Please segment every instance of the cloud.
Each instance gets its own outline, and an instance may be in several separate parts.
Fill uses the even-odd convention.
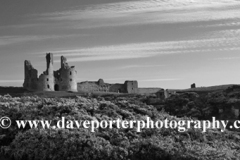
[[[135,68],[133,69],[138,68],[145,68],[158,67],[162,67],[167,65],[147,65],[141,64],[143,65],[131,65],[119,67],[118,69],[128,69]]]
[[[68,27],[79,28],[104,27],[102,26],[116,26],[138,24],[161,23],[171,23],[186,22],[207,21],[229,19],[236,19],[240,18],[240,1],[234,0],[167,0],[141,0],[137,1],[123,2],[100,4],[96,5],[89,5],[85,7],[82,7],[76,10],[71,10],[59,12],[50,13],[46,13],[41,15],[41,19],[46,20],[53,21],[63,21],[66,25],[66,21],[70,21],[73,23],[69,23]]]
[[[236,60],[240,59],[240,57],[220,57],[218,58],[213,59],[215,60]]]
[[[52,52],[55,56],[59,56],[64,55],[68,57],[68,61],[71,62],[89,61],[110,60],[128,59],[139,58],[144,58],[162,55],[180,54],[193,53],[205,53],[215,51],[223,51],[240,50],[240,30],[225,30],[213,32],[198,37],[198,39],[181,40],[171,41],[149,42],[114,45],[104,46],[98,46],[86,48],[82,48],[70,50],[69,49],[46,51],[47,52]],[[140,67],[138,66],[129,66],[129,68]]]
[[[26,42],[39,41],[50,39],[68,38],[70,38],[84,36],[89,36],[86,34],[68,34],[66,35],[21,35],[5,36],[0,36],[0,45],[8,45],[13,44]]]
[[[36,41],[48,39],[54,38],[58,38],[61,36],[53,35],[45,35],[47,36],[42,35],[38,36],[40,35],[26,36],[21,35],[17,36],[0,36],[0,45],[7,45],[19,43],[25,42]]]
[[[233,19],[229,18],[226,22],[226,20],[224,20],[220,22],[214,22],[217,24],[209,24],[195,25],[191,27],[200,28],[204,28],[208,27],[208,28],[212,27],[210,28],[217,27],[229,27],[240,26],[240,21],[237,19]]]
[[[31,28],[38,27],[43,24],[39,23],[33,24],[29,23],[31,24],[20,24],[8,25],[0,26],[0,29],[4,29],[8,28],[9,30],[9,28],[14,29],[18,29]]]

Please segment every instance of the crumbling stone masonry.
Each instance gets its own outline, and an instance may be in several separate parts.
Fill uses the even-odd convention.
[[[125,81],[125,83],[123,84],[113,84],[105,83],[102,78],[97,81],[87,81],[78,83],[78,89],[79,91],[90,92],[107,92],[124,93],[138,93],[138,82],[136,81]]]
[[[38,70],[34,69],[30,61],[26,60],[24,63],[25,77],[23,87],[31,91],[71,91],[76,92],[77,90],[77,80],[76,82],[77,75],[77,71],[76,71],[74,66],[70,67],[67,62],[66,58],[62,56],[61,59],[61,67],[58,71],[54,71],[53,62],[53,54],[51,53],[47,53],[46,55],[47,69],[38,78]]]

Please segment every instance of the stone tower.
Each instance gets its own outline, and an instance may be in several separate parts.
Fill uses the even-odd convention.
[[[60,91],[71,91],[76,92],[77,90],[77,72],[74,66],[72,66],[70,67],[67,62],[67,59],[63,56],[61,56],[61,68],[57,71],[54,73],[56,78],[55,91],[59,90]]]
[[[46,56],[46,62],[47,66],[46,75],[53,75],[53,54],[51,53],[47,53]]]
[[[30,61],[26,60],[25,59],[24,66],[24,82],[23,87],[31,91],[39,90],[38,89],[38,71],[35,69],[33,67]]]
[[[136,81],[125,81],[124,86],[127,94],[128,93],[138,93],[138,82]]]
[[[46,56],[46,60],[47,68],[45,72],[44,73],[40,75],[39,80],[39,90],[44,91],[54,91],[55,78],[54,78],[53,59],[53,54],[51,53],[47,53]]]

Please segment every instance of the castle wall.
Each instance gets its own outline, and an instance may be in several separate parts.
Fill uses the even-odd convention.
[[[78,91],[89,92],[94,92],[98,90],[99,86],[94,82],[82,82],[77,84],[78,90]]]
[[[109,92],[123,93],[126,93],[126,90],[124,84],[112,84],[109,89]]]
[[[126,90],[126,88],[124,84],[112,84],[104,83],[104,82],[101,78],[99,81],[91,82],[88,81],[84,82],[78,83],[78,91],[89,92],[108,92],[123,93],[127,93]]]
[[[89,92],[109,92],[110,87],[111,85],[106,83],[92,82],[87,81],[85,82],[78,83],[78,91]]]
[[[99,81],[91,82],[88,81],[84,82],[78,83],[78,91],[89,92],[106,92],[123,93],[138,93],[138,85],[137,81],[127,81],[123,84],[113,84],[103,83],[105,82],[101,79],[97,80]]]
[[[138,93],[141,94],[154,94],[163,89],[161,88],[138,88]]]

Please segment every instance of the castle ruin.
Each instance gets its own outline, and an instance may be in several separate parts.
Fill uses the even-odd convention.
[[[47,53],[46,56],[47,69],[38,77],[38,70],[34,69],[30,61],[26,60],[24,63],[24,65],[25,77],[23,87],[31,91],[71,91],[76,92],[77,90],[77,79],[76,81],[77,75],[77,71],[76,71],[74,66],[69,66],[67,62],[67,59],[63,56],[61,56],[61,67],[58,71],[54,71],[53,62],[53,54],[51,53]]]
[[[105,83],[103,79],[99,79],[98,81],[93,81],[77,82],[77,72],[74,66],[69,66],[65,57],[61,55],[61,60],[60,62],[61,66],[59,70],[54,70],[54,66],[53,55],[52,53],[46,53],[46,65],[47,69],[38,77],[38,71],[34,68],[29,60],[25,60],[24,64],[24,68],[25,76],[23,86],[26,89],[30,91],[67,91],[78,92],[78,91],[90,93],[100,92],[113,93],[118,93],[141,94],[157,94],[162,98],[164,94],[164,89],[160,88],[139,88],[137,80],[128,80],[123,83],[114,83],[116,84]]]
[[[47,68],[38,78],[38,71],[32,66],[31,62],[27,60],[24,62],[24,66],[25,76],[23,87],[28,90],[31,91],[71,91],[75,92],[79,91],[88,92],[104,92],[127,93],[138,93],[138,82],[136,81],[127,81],[126,80],[124,84],[112,84],[106,83],[102,80],[104,79],[99,79],[98,81],[94,82],[89,81],[77,83],[77,71],[76,71],[74,66],[70,67],[67,62],[67,59],[63,56],[61,56],[61,68],[58,70],[54,71],[53,60],[53,54],[51,53],[47,53],[46,56],[46,60]]]
[[[113,84],[105,83],[103,79],[99,79],[98,81],[87,81],[78,83],[78,89],[79,91],[90,92],[107,92],[124,93],[138,93],[138,82],[136,81],[125,81],[125,83],[123,84],[118,84],[120,83]]]

